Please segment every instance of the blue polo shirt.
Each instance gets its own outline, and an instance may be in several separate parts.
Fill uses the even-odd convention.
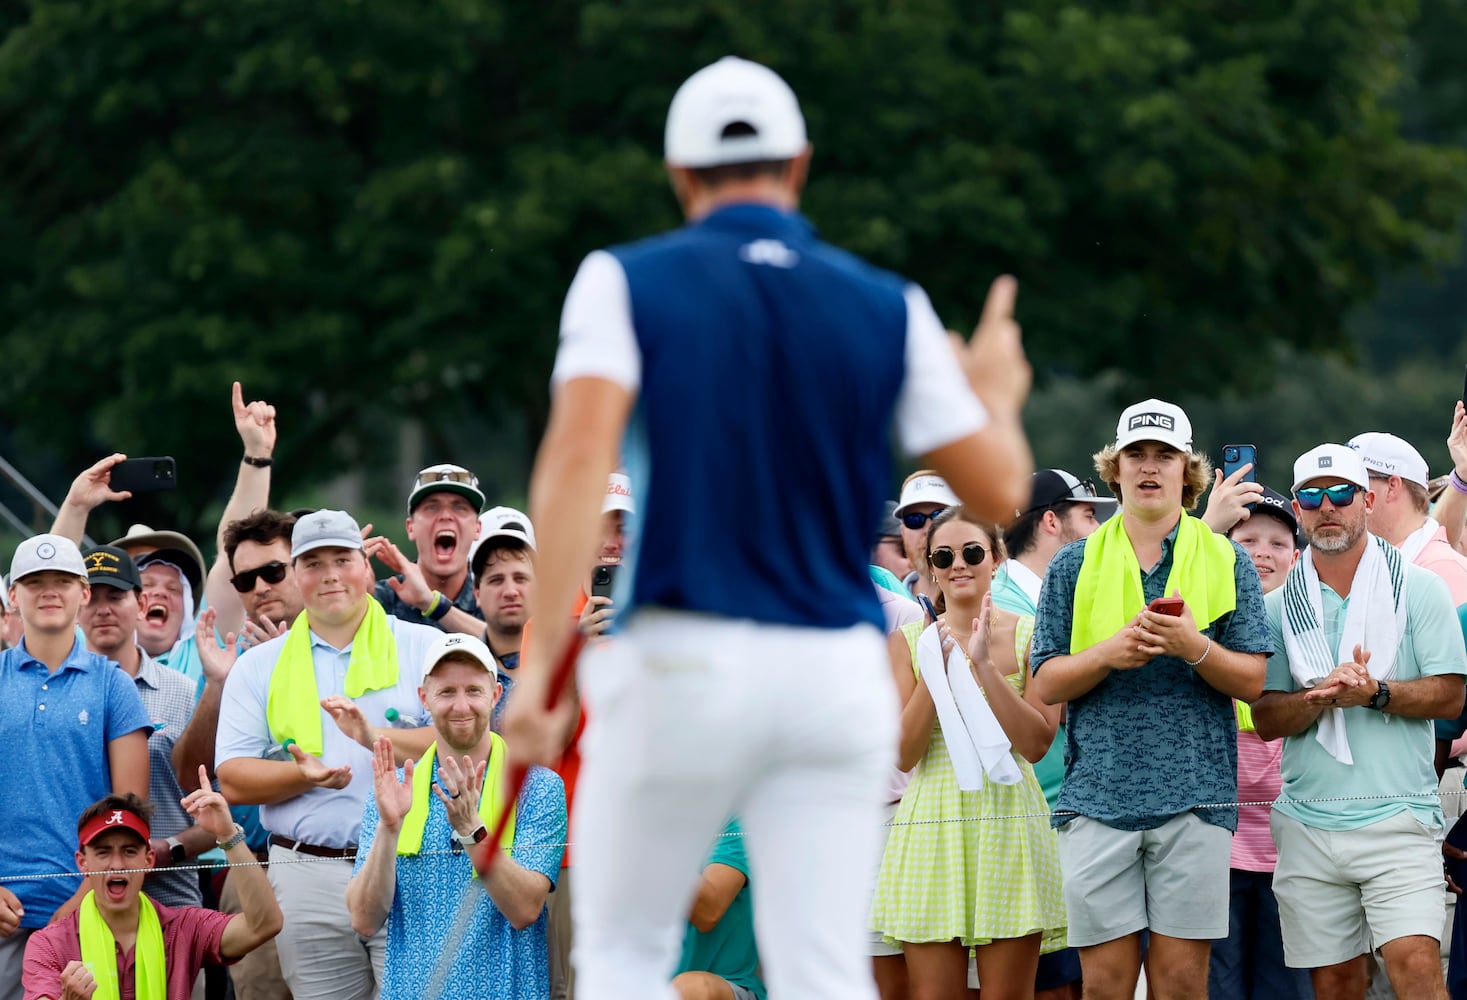
[[[753,203],[727,205],[671,233],[588,256],[567,297],[554,380],[558,386],[583,375],[612,380],[637,395],[623,452],[640,523],[655,529],[633,535],[629,593],[616,595],[626,620],[639,607],[656,607],[823,629],[884,622],[866,567],[891,477],[890,442],[894,428],[904,451],[921,456],[982,429],[987,416],[958,367],[941,325],[921,289],[820,241],[811,225],[798,214]]]
[[[77,819],[87,807],[113,791],[108,753],[110,741],[140,729],[152,734],[152,718],[146,710],[131,678],[102,655],[90,652],[78,641],[56,673],[30,655],[23,640],[20,646],[0,652],[0,744],[5,754],[5,780],[0,782],[0,874],[42,875],[76,870]],[[6,882],[24,907],[23,928],[40,928],[77,889],[79,876]]]
[[[419,854],[396,858],[396,888],[388,919],[382,1000],[418,1000],[432,976],[457,916],[459,901],[466,891],[477,897],[458,956],[439,994],[443,1000],[538,1000],[549,995],[547,912],[544,908],[535,923],[516,931],[474,879],[468,854],[458,850],[443,803],[433,794]],[[534,766],[517,799],[512,857],[521,867],[544,874],[553,889],[559,877],[567,829],[567,810],[561,777],[546,769]],[[354,875],[362,870],[381,822],[374,794],[366,802]],[[435,759],[433,781],[438,780]]]

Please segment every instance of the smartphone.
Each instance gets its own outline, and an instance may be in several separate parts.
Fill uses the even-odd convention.
[[[919,594],[915,597],[923,610],[928,624],[935,623],[938,617],[938,612],[930,599],[924,595]]]
[[[1461,398],[1465,408],[1467,406],[1467,366],[1464,366],[1464,386]]]
[[[108,484],[115,491],[126,491],[135,494],[176,489],[176,463],[172,457],[145,457],[125,460],[112,467]]]
[[[1156,613],[1171,616],[1180,616],[1184,606],[1184,599],[1174,597],[1162,597],[1154,600],[1148,605],[1148,609]]]
[[[1251,444],[1231,444],[1224,446],[1223,453],[1222,471],[1225,478],[1229,477],[1245,464],[1251,464],[1253,467],[1242,481],[1258,483],[1257,448]]]
[[[593,569],[591,595],[593,597],[611,597],[619,564],[602,564]]]

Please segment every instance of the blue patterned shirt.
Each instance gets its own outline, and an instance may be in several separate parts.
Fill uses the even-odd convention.
[[[1069,704],[1064,779],[1053,824],[1058,826],[1079,814],[1128,832],[1157,828],[1176,816],[1195,810],[1201,820],[1235,831],[1237,807],[1197,808],[1200,804],[1237,802],[1236,722],[1231,699],[1211,686],[1181,659],[1161,655],[1135,670],[1113,671],[1093,689]],[[1032,669],[1036,674],[1049,658],[1070,654],[1075,587],[1084,558],[1085,540],[1066,545],[1051,562],[1043,581],[1033,642]],[[1273,654],[1259,577],[1250,557],[1234,542],[1236,607],[1202,632],[1217,644],[1236,652]],[[1148,602],[1165,595],[1176,529],[1164,539],[1162,559],[1142,576],[1144,598]]]
[[[396,858],[396,891],[387,922],[386,965],[380,1000],[419,1000],[436,967],[466,887],[478,897],[459,955],[439,996],[445,1000],[541,1000],[549,995],[546,910],[527,928],[515,931],[472,875],[471,861],[457,846],[444,806],[435,794],[431,799],[420,855]],[[517,801],[513,858],[521,867],[544,874],[554,888],[559,875],[567,829],[567,815],[563,783],[553,771],[534,767]],[[363,867],[380,822],[374,793],[366,801],[354,874]]]

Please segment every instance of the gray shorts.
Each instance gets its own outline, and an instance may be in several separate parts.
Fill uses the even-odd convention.
[[[745,987],[737,984],[729,983],[734,995],[735,1000],[758,1000],[757,996],[752,991]]]
[[[1058,828],[1070,947],[1084,947],[1102,944],[1145,929],[1179,939],[1206,940],[1227,937],[1229,908],[1229,865],[1232,834],[1224,828],[1204,822],[1193,813],[1185,813],[1152,830],[1122,831],[1085,817],[1077,817]]]
[[[1279,854],[1273,884],[1279,907],[1286,965],[1297,968],[1317,968],[1347,961],[1402,936],[1419,935],[1439,940],[1443,930],[1446,899],[1441,850],[1442,827],[1423,823],[1408,809],[1358,830],[1330,831],[1311,828],[1274,809],[1270,825]]]

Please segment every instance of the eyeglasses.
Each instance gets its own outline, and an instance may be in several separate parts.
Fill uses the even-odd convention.
[[[1328,498],[1334,507],[1346,507],[1353,503],[1360,489],[1355,483],[1342,483],[1327,487],[1307,487],[1296,490],[1294,496],[1302,510],[1315,510],[1320,507],[1324,498]]]
[[[929,520],[941,514],[947,508],[941,507],[929,513],[908,512],[901,517],[902,522],[908,530],[918,531],[922,530]]]
[[[255,589],[257,578],[263,578],[267,584],[272,585],[280,583],[285,577],[289,565],[280,561],[271,561],[254,569],[242,572],[232,577],[230,581],[235,590],[242,594],[251,592]]]
[[[467,485],[476,489],[480,486],[477,476],[468,470],[460,469],[451,469],[447,470],[424,470],[417,475],[412,489],[416,490],[428,485],[447,482]]]
[[[930,551],[929,560],[933,567],[945,570],[951,567],[957,558],[952,548],[944,546]],[[986,550],[981,544],[973,543],[962,547],[961,554],[966,565],[971,566],[980,565],[986,557]]]

